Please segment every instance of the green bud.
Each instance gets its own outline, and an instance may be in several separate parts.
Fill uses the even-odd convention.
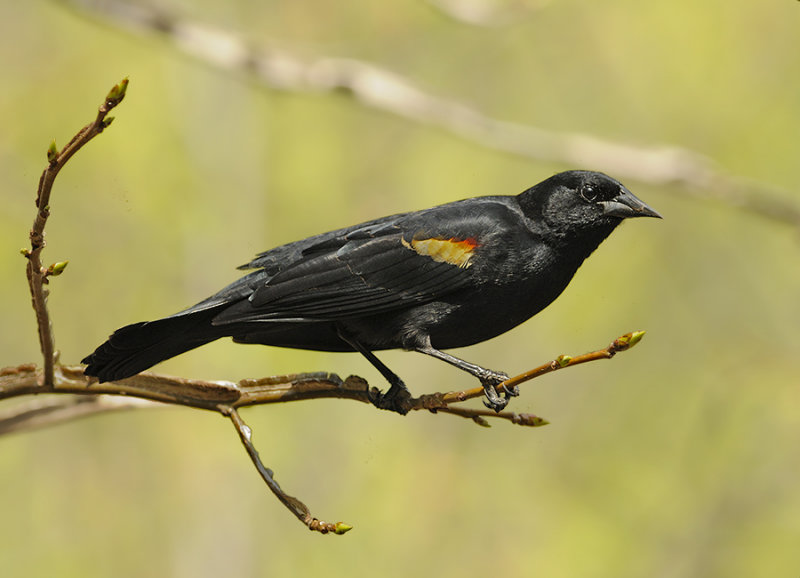
[[[636,331],[624,335],[618,338],[614,343],[615,349],[622,351],[629,349],[636,345],[641,340],[645,333],[645,331]]]
[[[486,419],[485,420],[482,416],[476,415],[472,417],[472,419],[476,424],[483,427],[490,428],[491,426]]]
[[[58,151],[55,139],[54,139],[48,148],[47,153],[47,158],[48,162],[52,163],[56,161],[58,156]]]
[[[572,357],[568,355],[560,355],[556,360],[557,364],[562,368],[568,366],[572,360]]]
[[[117,105],[124,97],[126,93],[127,88],[129,81],[128,77],[125,77],[121,82],[113,87],[109,92],[106,98],[107,105],[112,107]]]
[[[51,265],[50,266],[47,271],[47,274],[51,276],[56,276],[61,275],[67,266],[69,262],[65,261],[63,262],[58,262]]]
[[[641,330],[642,331],[636,331],[631,333],[630,341],[629,343],[629,347],[632,347],[636,345],[642,339],[645,334],[645,331]]]
[[[520,425],[528,427],[541,427],[547,425],[549,425],[549,421],[533,414],[523,413],[521,414],[515,414],[512,420],[514,424]]]
[[[352,526],[341,522],[337,522],[334,526],[333,532],[338,535],[344,534],[352,529]]]

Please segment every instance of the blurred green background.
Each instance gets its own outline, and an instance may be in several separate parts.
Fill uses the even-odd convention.
[[[574,368],[526,385],[514,409],[544,415],[553,425],[533,431],[498,422],[488,431],[461,419],[420,413],[403,418],[346,401],[319,401],[244,410],[262,456],[287,491],[303,499],[318,517],[356,526],[344,538],[311,534],[284,510],[257,476],[229,423],[215,414],[178,408],[112,414],[0,439],[0,561],[3,576],[419,576],[682,577],[797,576],[800,571],[800,390],[798,386],[800,259],[797,230],[715,201],[626,180],[628,187],[665,216],[664,221],[627,222],[589,260],[557,303],[515,331],[458,353],[476,362],[515,374],[563,353],[577,354],[605,345],[621,333],[644,328],[648,335],[637,348],[611,361]],[[0,201],[0,367],[40,360],[19,247],[26,246],[35,189],[52,138],[62,145],[89,120],[109,88],[127,74],[132,85],[113,126],[74,158],[56,181],[44,260],[71,260],[65,275],[53,281],[50,306],[64,362],[74,364],[122,324],[166,315],[191,304],[236,278],[235,267],[271,246],[381,215],[482,194],[513,194],[568,166],[527,161],[359,105],[342,95],[280,93],[261,88],[242,73],[223,72],[183,54],[161,36],[128,33],[49,0],[0,3]],[[512,3],[514,17],[502,26],[469,26],[423,2],[203,1],[173,0],[157,4],[168,11],[233,32],[257,46],[275,46],[309,58],[326,55],[364,59],[402,74],[431,93],[461,101],[496,119],[636,143],[681,145],[707,155],[724,171],[787,190],[787,199],[800,204],[800,2],[557,0],[547,3]],[[380,376],[359,356],[240,346],[223,340],[160,365],[158,371],[190,377],[228,379],[317,370],[360,375],[383,388]],[[474,386],[468,377],[440,362],[411,353],[387,352],[381,356],[418,393]]]

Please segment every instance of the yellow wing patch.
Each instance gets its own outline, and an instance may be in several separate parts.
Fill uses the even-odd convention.
[[[448,263],[463,268],[468,268],[471,264],[473,253],[478,244],[474,238],[460,239],[452,238],[448,239],[434,238],[427,239],[413,239],[410,243],[403,239],[402,241],[403,245],[421,255],[432,258],[434,261]]]

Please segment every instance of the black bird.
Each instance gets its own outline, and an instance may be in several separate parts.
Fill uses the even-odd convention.
[[[485,196],[458,201],[419,211],[393,215],[297,241],[266,251],[239,269],[254,270],[193,307],[161,320],[131,324],[116,331],[86,359],[85,375],[97,376],[101,382],[128,378],[164,360],[228,335],[236,342],[339,352],[358,351],[366,357],[391,384],[387,393],[372,397],[378,407],[405,413],[410,395],[402,380],[371,352],[397,348],[422,352],[449,363],[479,378],[486,391],[486,405],[499,412],[517,391],[504,391],[501,397],[494,388],[509,376],[462,360],[440,350],[474,344],[498,336],[535,315],[559,296],[583,262],[626,217],[661,217],[617,181],[599,172],[567,171],[547,179],[516,196]]]

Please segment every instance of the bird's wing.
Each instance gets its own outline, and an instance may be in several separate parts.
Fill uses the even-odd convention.
[[[376,314],[436,300],[470,285],[473,281],[470,269],[483,244],[489,240],[498,218],[511,218],[508,206],[488,201],[482,204],[473,198],[470,203],[456,203],[420,212],[395,216],[317,237],[313,243],[305,242],[291,263],[282,265],[275,274],[263,276],[248,298],[232,304],[215,317],[214,325],[247,322],[338,320]],[[270,259],[268,251],[258,259]]]

